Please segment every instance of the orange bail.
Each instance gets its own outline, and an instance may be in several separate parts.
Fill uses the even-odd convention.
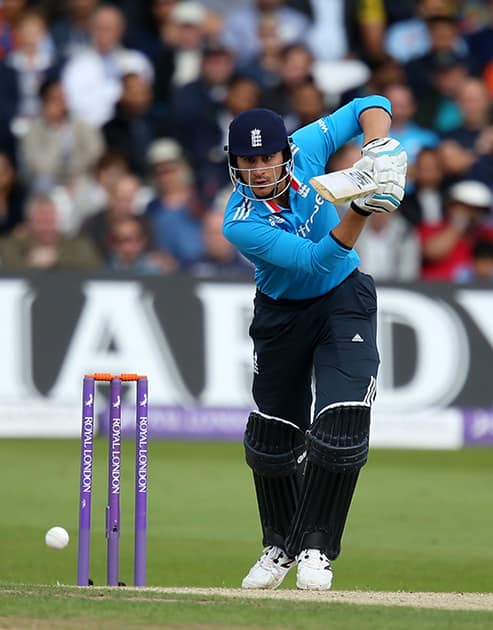
[[[115,376],[110,373],[96,373],[92,374],[88,374],[84,376],[87,378],[92,378],[97,381],[111,381],[114,377]]]
[[[132,373],[124,373],[119,375],[120,380],[125,381],[136,381],[140,378],[141,378],[138,374]]]

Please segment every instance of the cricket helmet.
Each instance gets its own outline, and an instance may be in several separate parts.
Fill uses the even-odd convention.
[[[234,118],[229,127],[227,151],[229,171],[231,180],[236,189],[246,198],[254,200],[258,198],[246,189],[249,184],[251,175],[257,169],[253,168],[239,169],[237,165],[237,156],[245,157],[261,155],[269,155],[282,151],[284,159],[281,174],[274,182],[274,190],[271,196],[261,198],[265,200],[272,199],[280,195],[288,188],[291,178],[293,163],[289,137],[282,117],[272,110],[263,108],[255,108],[243,112]],[[265,186],[272,186],[272,183]]]

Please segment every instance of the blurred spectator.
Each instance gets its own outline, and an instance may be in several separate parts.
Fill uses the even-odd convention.
[[[167,40],[174,52],[174,70],[171,80],[173,87],[182,86],[196,80],[200,74],[202,55],[202,50],[207,38],[207,32],[205,27],[206,11],[201,3],[191,0],[184,0],[174,7],[171,14],[171,21],[168,32]]]
[[[455,4],[457,4],[462,33],[466,36],[479,31],[489,24],[489,0],[461,0]]]
[[[148,227],[142,218],[129,216],[113,222],[110,227],[108,237],[108,255],[106,266],[108,270],[118,272],[132,272],[142,274],[155,274],[174,270],[176,266],[171,257],[153,255],[149,250],[149,242]]]
[[[311,3],[314,15],[312,24],[309,29],[307,40],[307,44],[311,52],[315,58],[326,61],[332,61],[344,58],[348,55],[350,47],[347,29],[347,16],[345,4],[342,0],[311,0]],[[351,6],[350,11],[356,11],[357,7],[355,2],[350,2]]]
[[[416,4],[417,0],[400,0],[398,3],[393,0],[384,0],[384,4],[386,11],[388,23],[389,25],[409,18],[416,14]],[[453,4],[457,0],[451,0]]]
[[[493,241],[490,239],[480,239],[474,245],[471,254],[471,259],[470,263],[457,269],[454,276],[454,280],[460,282],[486,281],[490,282],[493,281]]]
[[[361,260],[360,268],[363,272],[371,274],[378,281],[409,281],[419,279],[421,262],[420,242],[414,227],[401,216],[398,211],[390,214],[384,213],[374,213],[367,219],[365,227],[358,240],[356,248]]]
[[[227,166],[227,157],[224,147],[227,143],[228,128],[231,120],[241,112],[259,106],[260,89],[255,80],[247,76],[236,75],[229,80],[223,106],[219,107],[215,121],[206,121],[198,126],[195,136],[194,148],[191,153],[198,191],[202,199],[208,203],[218,191],[229,182],[229,172]]]
[[[493,112],[491,102],[484,82],[478,78],[471,77],[466,79],[458,86],[456,100],[458,106],[461,114],[461,125],[443,135],[443,139],[453,139],[463,146],[469,148],[473,148],[484,129],[493,124]]]
[[[223,275],[241,274],[246,272],[253,273],[253,268],[250,262],[242,256],[237,250],[223,235],[222,231],[224,216],[223,212],[212,210],[205,215],[203,221],[203,229],[204,251],[203,256],[197,261],[190,266],[189,271],[196,276]]]
[[[23,186],[18,180],[15,168],[8,154],[0,152],[0,235],[5,235],[11,233],[14,228],[22,223],[24,216],[24,208],[26,192]]]
[[[307,37],[307,44],[314,55],[312,73],[315,81],[324,94],[325,102],[334,108],[348,101],[348,92],[362,88],[369,80],[371,69],[385,61],[386,57],[383,45],[386,22],[388,15],[388,8],[384,0],[313,0],[314,10],[314,24]]]
[[[460,269],[471,264],[472,250],[478,241],[491,236],[487,224],[487,220],[492,208],[493,197],[489,188],[482,183],[470,180],[464,180],[451,186],[448,192],[448,198],[446,208],[446,216],[443,222],[434,225],[423,224],[418,228],[422,244],[423,261],[422,278],[429,280],[453,280]]]
[[[188,0],[180,2],[176,0],[151,0],[148,7],[147,19],[140,28],[131,27],[129,42],[136,48],[146,54],[153,64],[155,75],[154,93],[155,97],[155,107],[165,114],[171,100],[174,88],[197,78],[200,66],[203,47],[207,41],[217,39],[222,27],[222,21],[220,17],[205,9],[202,3]]]
[[[384,0],[346,0],[342,3],[345,8],[345,15],[349,46],[347,56],[354,54],[372,66],[382,61],[385,55],[384,50],[384,39],[386,24],[388,17],[388,7]],[[325,37],[330,33],[330,25],[326,20]],[[325,2],[321,0],[315,0],[320,7],[325,7]],[[325,8],[321,8],[322,15]],[[331,0],[333,5],[335,0]],[[328,39],[332,37],[331,33]]]
[[[418,101],[425,97],[434,87],[435,71],[440,64],[442,60],[455,59],[463,63],[468,70],[472,62],[466,50],[458,50],[458,44],[460,37],[459,22],[453,14],[448,16],[437,16],[429,18],[426,22],[430,38],[430,47],[428,52],[406,63],[405,68],[407,80]]]
[[[92,15],[99,3],[99,0],[66,0],[66,7],[64,15],[56,20],[50,28],[50,32],[54,42],[58,59],[65,61],[73,55],[80,52],[91,44],[91,27],[90,27]]]
[[[178,126],[178,134],[181,139],[186,142],[186,136],[192,132],[190,126],[206,119],[211,120],[215,118],[217,107],[223,102],[227,88],[227,83],[233,74],[235,66],[235,61],[231,52],[222,45],[212,41],[207,41],[201,51],[200,70],[198,77],[194,80],[178,87],[174,90],[171,109],[171,118]]]
[[[24,269],[95,269],[100,268],[101,262],[97,252],[90,241],[83,237],[69,238],[63,235],[59,228],[57,208],[52,199],[47,196],[35,196],[27,204],[25,229],[21,232],[11,235],[0,240],[0,265],[5,269],[19,270]]]
[[[106,206],[102,208],[99,212],[87,218],[83,223],[80,232],[90,238],[97,247],[104,259],[107,259],[109,254],[109,236],[113,223],[124,218],[135,216],[139,213],[139,192],[141,185],[140,181],[135,175],[126,174],[119,179],[108,189],[108,198]]]
[[[439,150],[432,148],[423,148],[416,157],[412,173],[412,191],[406,194],[399,208],[399,213],[414,226],[425,224],[435,225],[441,223],[444,218],[444,171]]]
[[[78,221],[77,229],[80,229],[81,225],[86,218],[97,213],[107,205],[111,190],[118,181],[126,175],[130,175],[130,170],[128,161],[125,155],[118,151],[113,149],[106,149],[95,166],[92,172],[85,177],[79,178],[75,183],[72,192],[72,202],[74,210],[74,217],[77,217]]]
[[[324,100],[324,96],[322,92],[314,82],[310,81],[306,82],[294,88],[291,99],[293,111],[293,117],[292,130],[297,129],[317,120],[327,114]]]
[[[203,4],[210,9],[222,15],[226,15],[230,12],[234,11],[241,7],[251,4],[252,0],[235,0],[234,4],[229,0],[203,0]]]
[[[470,77],[468,66],[465,60],[454,53],[443,53],[434,58],[431,75],[432,83],[424,94],[419,97],[415,96],[419,106],[417,110],[416,121],[421,125],[432,128],[440,134],[446,133],[461,124],[462,116],[457,101],[457,95],[461,86]]]
[[[103,5],[94,12],[90,23],[91,35],[91,46],[73,56],[64,67],[62,79],[70,111],[75,115],[96,126],[104,125],[113,115],[114,108],[121,94],[122,88],[122,77],[130,72],[140,74],[149,81],[153,81],[153,71],[150,62],[141,52],[124,48],[122,42],[125,26],[122,14],[117,8],[110,5]]]
[[[420,150],[425,147],[436,147],[438,143],[439,139],[436,133],[429,129],[423,128],[415,123],[414,118],[416,111],[416,103],[412,92],[409,87],[404,84],[394,84],[389,86],[383,91],[383,95],[387,97],[390,101],[392,106],[392,123],[389,134],[390,135],[400,141],[407,153],[409,166],[412,167]]]
[[[261,51],[258,29],[259,22],[263,15],[271,15],[276,19],[280,38],[284,45],[305,41],[306,36],[311,22],[304,13],[287,6],[285,0],[253,0],[252,2],[227,14],[222,35],[222,40],[227,47],[234,51],[237,58],[241,64],[247,63],[257,57]]]
[[[375,94],[381,94],[390,86],[394,84],[406,84],[406,77],[403,67],[390,57],[385,57],[384,59],[373,66],[367,79],[361,84],[344,92],[341,96],[341,104],[347,103],[354,98]]]
[[[306,47],[300,44],[293,44],[284,47],[281,53],[281,64],[279,72],[279,80],[278,84],[268,89],[264,90],[261,96],[261,106],[272,109],[284,117],[288,132],[293,131],[293,126],[296,125],[293,114],[292,95],[295,88],[310,80],[314,80],[311,73],[313,60],[312,55]]]
[[[142,22],[135,24],[130,23],[128,29],[128,34],[127,38],[131,46],[143,52],[152,62],[160,52],[163,47],[170,47],[168,42],[171,20],[171,16],[179,0],[151,0],[147,5],[147,11]]]
[[[381,93],[389,86],[395,83],[406,83],[406,77],[405,72],[401,64],[398,63],[390,57],[386,57],[382,60],[373,66],[371,72],[368,82],[368,88],[364,94]]]
[[[491,102],[485,85],[479,78],[468,78],[458,88],[456,101],[461,113],[462,124],[446,134],[440,148],[446,174],[450,181],[455,181],[459,179],[469,178],[474,175],[473,170],[478,159],[483,158],[483,163],[491,159],[491,147],[493,139],[493,123]],[[486,174],[486,183],[491,186],[491,182]]]
[[[251,75],[259,83],[262,88],[269,88],[275,86],[279,81],[279,77],[282,66],[282,51],[284,47],[280,36],[278,23],[274,15],[268,14],[261,14],[258,24],[259,52],[255,57],[245,64],[239,66],[241,71]]]
[[[149,149],[148,159],[154,173],[155,188],[156,196],[149,202],[145,215],[151,226],[153,237],[158,250],[171,255],[177,262],[180,267],[189,265],[203,257],[204,249],[202,233],[202,219],[204,210],[199,200],[193,181],[192,172],[178,143],[170,138],[162,138],[155,141]]]
[[[470,53],[474,60],[475,64],[475,68],[486,80],[490,95],[493,99],[493,0],[485,0],[488,10],[489,21],[484,27],[477,31],[467,35],[466,38]]]
[[[429,29],[427,24],[428,20],[437,17],[446,17],[452,15],[454,7],[450,0],[416,0],[416,14],[407,19],[398,21],[388,27],[385,36],[385,48],[388,54],[401,63],[405,63],[428,53],[431,48],[431,41]],[[466,51],[466,43],[458,36],[455,46],[458,52]]]
[[[19,89],[16,74],[14,70],[6,65],[4,61],[0,61],[0,150],[7,152],[12,160],[16,161],[17,139],[13,132],[13,127],[12,123],[18,110],[19,98]]]
[[[33,119],[28,131],[21,140],[20,151],[20,162],[25,180],[33,188],[50,188],[56,185],[62,185],[71,189],[77,178],[88,174],[104,151],[104,140],[99,130],[69,115],[61,82],[57,80],[46,80],[40,88],[41,110],[40,115]]]
[[[129,22],[126,39],[130,47],[138,50],[145,54],[153,66],[154,76],[153,92],[154,96],[154,109],[162,114],[167,113],[172,94],[172,80],[175,70],[175,53],[171,39],[173,31],[171,16],[179,0],[152,0],[148,3],[142,3],[142,8],[146,10],[143,21],[135,23]]]
[[[493,189],[493,128],[491,125],[481,133],[476,143],[475,148],[478,156],[476,160],[473,164],[470,170],[471,177],[472,177],[486,184]]]
[[[177,90],[173,107],[176,136],[184,148],[188,159],[196,175],[198,188],[205,199],[209,200],[227,179],[224,151],[226,129],[232,115],[227,113],[228,105],[227,100],[233,93],[241,92],[240,99],[245,99],[243,107],[247,108],[257,103],[245,89],[246,84],[251,85],[250,92],[255,91],[255,99],[258,99],[258,89],[252,79],[245,78],[237,81],[237,77],[233,75],[234,63],[231,54],[222,46],[209,45],[204,52],[201,74],[198,80],[190,83]],[[234,99],[235,104],[239,99]]]
[[[15,72],[17,85],[18,101],[13,124],[13,128],[16,135],[23,135],[29,127],[29,122],[39,114],[40,108],[39,90],[41,85],[46,78],[56,75],[57,71],[53,45],[47,44],[48,36],[47,27],[43,17],[38,13],[31,12],[23,14],[15,28],[16,48],[7,55],[4,63]]]
[[[141,177],[146,177],[148,173],[148,166],[146,156],[150,144],[154,138],[164,134],[164,123],[158,119],[152,110],[152,84],[139,74],[132,73],[124,76],[122,82],[122,94],[116,106],[114,116],[102,127],[107,146],[113,149],[117,149],[125,154],[129,162],[131,170]]]
[[[16,47],[15,32],[17,25],[27,10],[29,4],[28,0],[3,0],[0,6],[0,60],[4,59],[10,51]]]

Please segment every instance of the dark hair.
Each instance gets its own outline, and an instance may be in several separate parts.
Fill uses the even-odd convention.
[[[476,242],[473,248],[472,254],[474,259],[478,259],[493,258],[493,241],[489,240],[484,237]]]
[[[228,90],[243,82],[247,82],[256,86],[260,90],[261,87],[257,79],[250,74],[246,73],[235,72],[230,76],[226,82],[226,86]]]
[[[431,27],[437,24],[442,24],[444,23],[458,26],[459,24],[458,18],[453,14],[445,14],[443,15],[434,15],[429,17],[425,20],[428,27]]]
[[[39,88],[39,93],[40,99],[44,102],[48,96],[51,89],[55,86],[60,85],[60,81],[59,78],[53,77],[51,76],[44,79],[41,84]]]
[[[96,171],[109,167],[115,164],[120,164],[129,169],[129,163],[127,155],[124,152],[114,148],[108,148],[101,156],[98,161],[96,165]]]

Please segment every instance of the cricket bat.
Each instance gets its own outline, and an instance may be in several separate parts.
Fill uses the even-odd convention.
[[[347,202],[362,196],[369,195],[377,190],[377,185],[369,172],[353,167],[313,177],[309,180],[314,189],[325,199],[333,203]]]

